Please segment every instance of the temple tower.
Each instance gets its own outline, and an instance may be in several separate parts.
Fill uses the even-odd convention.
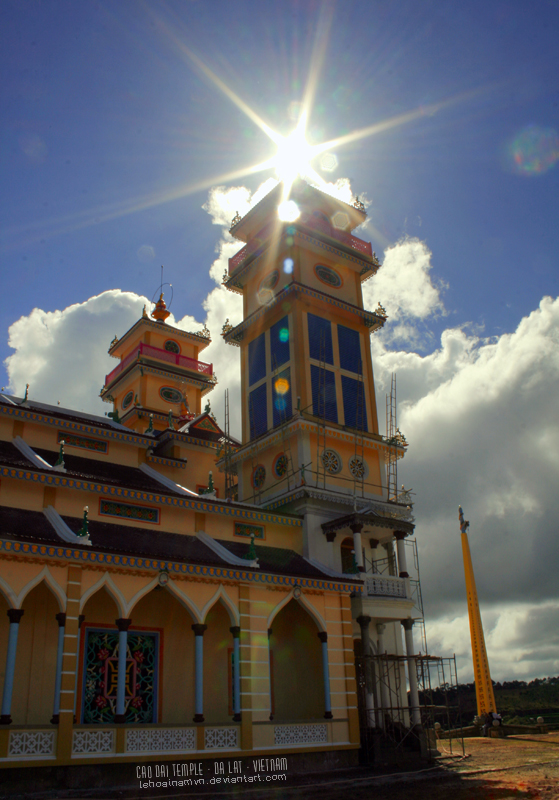
[[[362,282],[375,273],[380,265],[370,245],[351,233],[367,217],[360,201],[351,206],[297,179],[287,197],[281,183],[242,218],[235,218],[230,233],[247,244],[231,260],[223,282],[227,288],[243,295],[244,320],[236,327],[226,324],[222,332],[226,341],[241,348],[242,446],[234,455],[231,466],[238,472],[239,499],[304,514],[309,527],[339,513],[343,506],[386,500],[385,458],[388,444],[379,433],[369,335],[383,326],[386,316],[381,306],[374,312],[363,309]],[[396,443],[397,455],[403,455],[404,445]],[[316,549],[308,542],[309,555]]]

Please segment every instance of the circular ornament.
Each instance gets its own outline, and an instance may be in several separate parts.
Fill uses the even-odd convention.
[[[259,287],[259,291],[266,290],[273,290],[277,284],[279,279],[279,271],[276,269],[271,272],[265,277],[262,280]]]
[[[338,272],[331,268],[323,265],[315,265],[314,270],[316,277],[322,282],[333,288],[340,288],[344,282]]]
[[[349,470],[352,476],[357,480],[361,480],[367,477],[368,473],[368,469],[366,464],[363,460],[355,456],[350,459],[349,464]]]
[[[340,472],[342,468],[342,460],[338,453],[331,449],[325,449],[322,455],[322,462],[326,471],[331,474],[336,474]]]
[[[254,469],[252,474],[251,481],[253,488],[257,489],[261,488],[264,484],[266,476],[266,470],[263,465],[259,464]]]
[[[284,453],[280,453],[275,459],[273,465],[273,473],[276,478],[281,478],[285,476],[288,470],[288,458]]]
[[[167,340],[164,344],[164,349],[169,352],[177,354],[180,354],[180,347],[176,341],[172,340]]]
[[[183,396],[181,392],[174,388],[165,386],[160,388],[159,393],[161,398],[167,402],[175,404],[180,404],[183,400]]]
[[[163,570],[159,573],[159,576],[158,581],[160,586],[164,586],[168,584],[169,580],[169,574],[167,571]]]
[[[122,408],[125,409],[132,403],[133,397],[133,392],[132,390],[128,392],[127,392],[122,401]]]

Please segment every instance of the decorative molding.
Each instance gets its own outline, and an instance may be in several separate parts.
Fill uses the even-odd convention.
[[[288,746],[296,744],[320,744],[328,742],[327,729],[327,724],[298,724],[294,725],[278,725],[274,726],[274,744]]]
[[[86,730],[80,729],[74,729],[73,734],[72,755],[111,753],[115,751],[115,733],[114,729],[105,730],[105,729]]]
[[[21,758],[32,756],[55,756],[55,731],[15,731],[10,731],[8,757]]]
[[[219,727],[217,728],[205,728],[204,735],[205,749],[238,749],[239,729],[235,727]]]
[[[382,596],[403,598],[408,599],[406,588],[406,583],[404,578],[390,577],[366,577],[365,582],[367,596]]]
[[[126,731],[126,753],[155,752],[174,752],[191,751],[196,749],[196,728],[180,728],[150,728],[132,729]]]
[[[363,594],[363,588],[359,583],[347,582],[342,583],[313,578],[306,578],[256,572],[251,571],[249,561],[245,570],[189,564],[150,558],[127,556],[54,546],[0,539],[0,552],[12,556],[49,558],[75,562],[85,562],[101,569],[114,568],[127,572],[131,569],[135,571],[139,569],[171,572],[177,577],[183,576],[196,579],[223,579],[234,582],[251,582],[275,586],[282,590],[288,590],[297,585],[304,588],[338,592]]]
[[[152,463],[177,469],[185,469],[187,461],[185,460],[179,460],[175,459],[156,456],[150,453],[147,453],[146,460]]]
[[[250,525],[243,523],[234,523],[234,535],[237,536],[250,538],[253,534],[256,539],[265,540],[265,532],[263,526]]]
[[[57,441],[58,445],[63,439],[66,446],[84,449],[98,453],[104,454],[108,454],[108,443],[101,440],[88,437],[77,436],[70,434],[66,434],[62,431],[58,431],[57,436]]]
[[[99,503],[99,515],[115,517],[125,519],[130,521],[156,524],[160,524],[160,509],[156,507],[147,506],[111,501],[100,498]]]
[[[244,519],[298,527],[302,527],[302,519],[287,516],[270,514],[266,511],[255,511],[244,508],[238,508],[233,503],[189,500],[185,497],[175,497],[119,487],[105,485],[101,483],[73,478],[57,473],[39,473],[21,468],[5,467],[0,467],[0,477],[6,477],[35,482],[49,485],[88,491],[111,497],[127,498],[145,502],[155,502],[164,505],[173,505],[209,513],[214,513]]]

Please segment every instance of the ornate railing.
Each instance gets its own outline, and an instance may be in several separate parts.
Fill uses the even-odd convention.
[[[405,578],[392,577],[384,576],[382,577],[366,577],[365,583],[366,585],[366,591],[368,596],[381,596],[407,598]]]
[[[154,358],[160,360],[212,377],[213,373],[213,365],[195,359],[170,352],[164,349],[141,343],[138,348],[131,353],[112,370],[105,378],[105,387],[111,382],[134,360],[142,356]]]
[[[345,231],[337,229],[323,219],[311,216],[301,218],[302,225],[325,234],[351,248],[359,252],[372,257],[372,246],[370,242],[366,242]],[[272,231],[273,223],[269,223],[263,229],[229,260],[229,276],[233,273],[248,256],[254,253],[261,247]]]

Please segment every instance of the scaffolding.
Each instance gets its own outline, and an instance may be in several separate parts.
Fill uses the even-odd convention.
[[[397,410],[396,387],[396,374],[392,372],[390,394],[386,396],[386,436],[389,446],[388,451],[387,474],[387,501],[397,501],[397,454],[395,450],[392,446],[396,441],[397,435]]]
[[[236,500],[237,491],[234,482],[235,471],[232,465],[232,458],[233,450],[230,435],[230,421],[229,398],[229,390],[225,389],[225,435],[220,450],[224,458],[225,486],[225,500]]]
[[[427,655],[416,655],[413,659],[417,673],[421,726],[411,725],[411,711],[406,684],[406,667],[410,668],[408,656],[385,653],[374,655],[360,655],[355,659],[361,741],[361,759],[364,764],[404,760],[414,751],[430,760],[443,752],[448,755],[464,755],[464,739],[457,687],[456,656],[446,658]]]
[[[356,418],[355,449],[353,467],[354,486],[353,491],[354,498],[356,501],[359,484],[361,498],[364,498],[365,467],[364,448],[364,429],[365,407],[365,398],[362,363],[360,359],[359,364],[358,386],[356,404]]]
[[[276,388],[276,395],[278,395],[278,404],[277,409],[279,414],[280,424],[280,430],[282,442],[282,454],[286,459],[286,469],[285,478],[287,485],[287,491],[290,491],[291,485],[291,478],[295,476],[295,471],[293,465],[290,436],[288,430],[288,424],[292,417],[293,413],[292,407],[288,409],[286,403],[281,395]],[[275,357],[273,357],[273,371],[272,386],[280,378],[280,374]],[[291,393],[291,386],[289,390]]]

